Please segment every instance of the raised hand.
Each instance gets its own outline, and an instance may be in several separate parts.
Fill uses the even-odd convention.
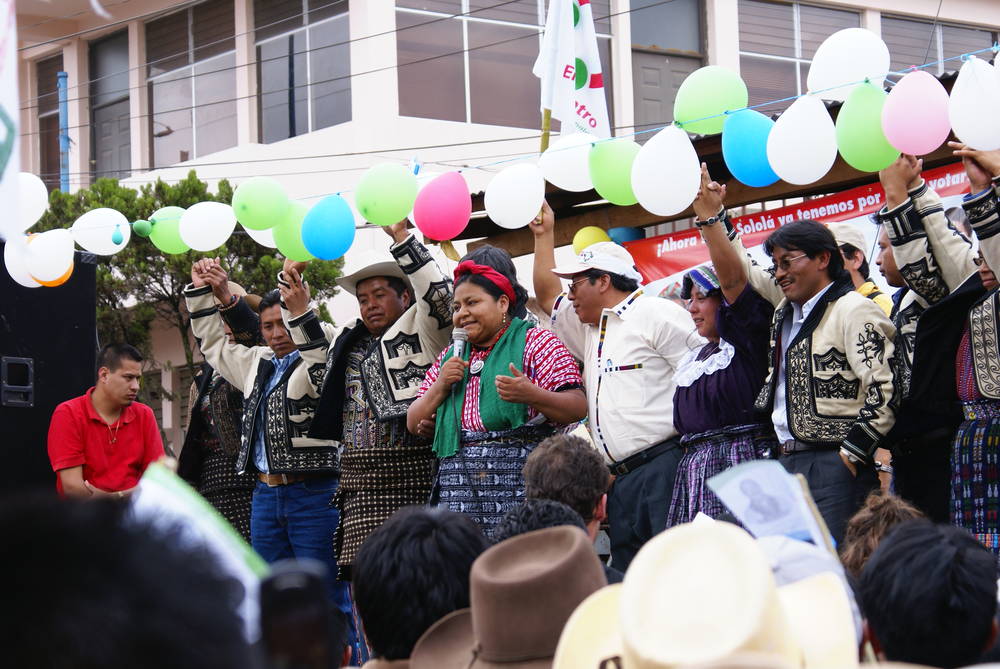
[[[726,193],[726,186],[713,180],[708,171],[706,163],[701,163],[701,185],[693,205],[694,212],[699,220],[705,220],[717,215],[723,207]]]
[[[1000,151],[983,151],[972,149],[960,142],[948,142],[955,156],[961,157],[970,183],[972,193],[977,193],[990,187],[993,178],[1000,176]]]
[[[538,387],[512,363],[508,366],[512,376],[496,376],[495,381],[498,393],[501,399],[508,402],[526,404],[530,404],[536,399]]]
[[[553,233],[554,225],[555,221],[554,212],[547,201],[543,200],[542,208],[539,214],[528,224],[535,237]]]
[[[384,227],[385,232],[392,238],[396,244],[403,242],[409,236],[408,227],[409,221],[405,218],[395,224]]]
[[[284,275],[288,285],[280,284],[279,288],[281,296],[286,308],[293,317],[302,315],[307,311],[310,299],[310,292],[307,284],[300,273],[292,266]]]
[[[908,154],[902,154],[893,163],[879,172],[879,178],[885,191],[888,209],[893,209],[909,199],[909,189],[916,187],[920,183],[923,160]]]

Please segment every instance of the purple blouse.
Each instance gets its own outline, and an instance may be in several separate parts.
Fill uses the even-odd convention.
[[[732,305],[723,300],[717,315],[717,328],[721,338],[718,344],[710,342],[687,356],[679,365],[674,377],[677,385],[674,401],[674,424],[682,435],[696,434],[731,426],[766,423],[768,419],[754,412],[754,402],[765,381],[767,373],[771,322],[774,308],[748,285]]]

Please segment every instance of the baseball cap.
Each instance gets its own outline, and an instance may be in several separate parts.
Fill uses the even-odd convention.
[[[558,276],[566,278],[594,269],[620,275],[642,283],[642,275],[636,270],[634,260],[630,253],[621,246],[613,242],[598,242],[584,249],[573,262],[553,268],[552,272]]]

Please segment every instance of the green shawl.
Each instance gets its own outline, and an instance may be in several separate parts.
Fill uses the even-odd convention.
[[[503,401],[499,396],[494,380],[499,375],[510,375],[509,364],[522,367],[526,341],[526,331],[533,326],[522,319],[515,317],[505,332],[489,351],[480,374],[479,410],[484,426],[490,431],[512,429],[523,425],[527,419],[527,405]],[[461,428],[461,417],[468,375],[463,380],[455,384],[448,396],[438,408],[433,448],[439,458],[451,457],[458,452]],[[441,363],[453,357],[453,344]],[[465,347],[464,360],[468,361],[471,347]]]

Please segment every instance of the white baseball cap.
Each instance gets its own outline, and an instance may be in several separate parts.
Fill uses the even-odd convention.
[[[641,284],[643,279],[640,273],[636,270],[634,260],[630,253],[623,247],[613,242],[600,242],[591,245],[582,251],[573,263],[569,263],[552,269],[553,273],[563,278],[569,278],[577,274],[591,270],[596,269],[626,277],[634,280]]]

